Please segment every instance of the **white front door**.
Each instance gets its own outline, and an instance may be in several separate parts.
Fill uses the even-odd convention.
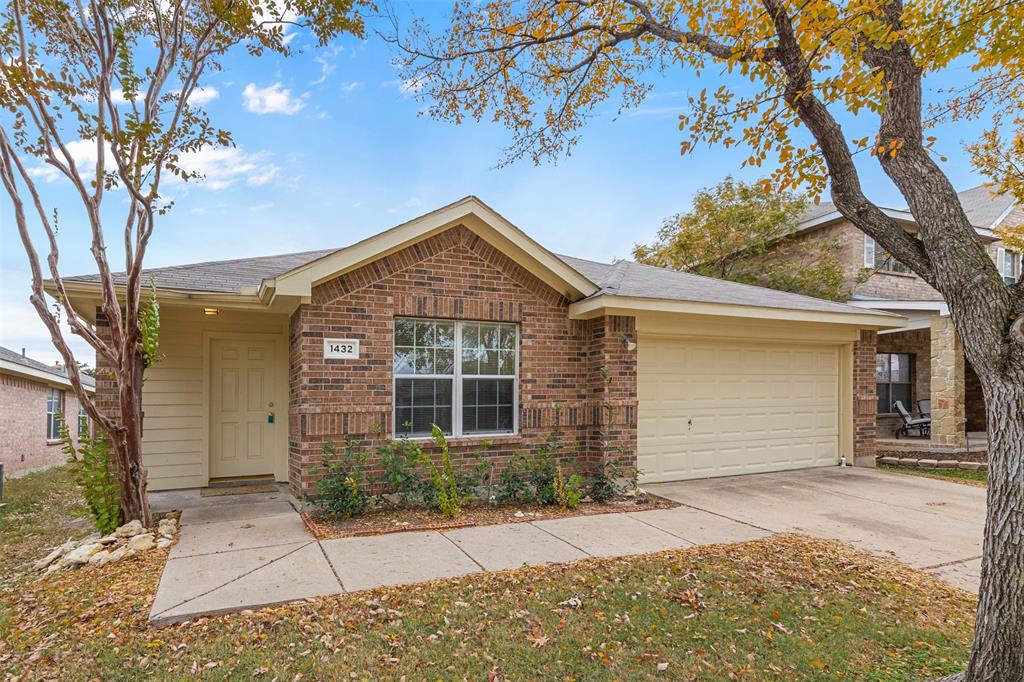
[[[683,480],[831,465],[838,462],[839,438],[839,349],[835,346],[793,343],[739,341],[728,339],[694,339],[641,335],[638,346],[638,465],[644,482]]]
[[[277,384],[274,374],[275,342],[264,340],[213,339],[211,347],[210,415],[210,478],[273,474],[275,461],[273,454],[275,428],[281,428],[275,423],[270,423],[269,415],[273,412],[273,387]]]

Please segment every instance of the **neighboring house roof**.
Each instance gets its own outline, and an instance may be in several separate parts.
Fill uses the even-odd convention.
[[[970,224],[987,236],[1010,215],[1017,201],[1011,195],[993,193],[991,185],[981,185],[957,193]],[[801,232],[845,219],[832,202],[822,202],[819,204],[808,207],[798,220],[796,232]],[[914,219],[907,208],[897,209],[880,207],[883,212],[898,220],[913,223]]]
[[[608,264],[564,256],[559,256],[601,287],[599,294],[636,298],[749,306],[831,313],[852,313],[853,307],[845,304],[777,290],[621,260]]]
[[[66,368],[58,368],[35,360],[10,349],[0,346],[0,372],[17,374],[52,383],[56,383],[69,386],[71,385]],[[81,382],[88,390],[95,390],[95,379],[88,375],[80,373]]]
[[[638,309],[653,310],[653,300],[677,305],[665,309],[677,310],[680,304],[704,304],[698,313],[758,316],[755,309],[771,309],[777,311],[763,316],[780,318],[779,311],[796,311],[789,319],[806,319],[815,314],[829,321],[886,325],[900,317],[882,313],[873,315],[855,307],[795,294],[622,261],[608,264],[554,255],[477,198],[470,196],[344,248],[256,258],[209,262],[146,270],[145,279],[154,275],[159,289],[174,291],[184,298],[206,301],[217,295],[241,295],[248,306],[271,305],[283,299],[295,301],[308,300],[313,286],[367,264],[456,225],[464,225],[577,304],[586,302],[579,315],[597,315],[603,309],[637,303]],[[97,275],[65,278],[66,283],[97,287]],[[734,306],[727,311],[711,310],[711,306]],[[124,275],[116,275],[114,280],[121,281]]]

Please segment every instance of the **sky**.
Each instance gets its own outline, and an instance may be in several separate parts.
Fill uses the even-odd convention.
[[[290,43],[299,53],[293,57],[228,55],[221,72],[208,75],[201,97],[215,123],[232,131],[236,147],[200,153],[204,181],[167,187],[175,207],[158,221],[145,262],[152,267],[344,246],[468,195],[475,194],[553,252],[607,262],[630,257],[634,243],[651,241],[664,218],[687,209],[694,194],[729,175],[749,181],[766,174],[767,169],[739,169],[745,152],[702,148],[684,157],[679,154],[678,114],[686,109],[687,96],[713,83],[673,69],[653,76],[654,92],[638,109],[618,114],[612,108],[592,121],[571,156],[538,167],[527,160],[499,168],[510,134],[496,123],[471,123],[457,126],[423,117],[424,104],[398,76],[395,49],[374,34],[389,27],[372,21],[365,40],[346,36],[323,48],[297,30]],[[0,344],[50,364],[59,358],[29,301],[29,270],[6,195],[0,198]],[[35,173],[48,201],[60,210],[61,271],[66,275],[95,272],[81,210],[66,186],[40,167]],[[975,134],[969,125],[939,131],[937,151],[949,157],[943,167],[959,190],[980,184],[960,146]],[[906,205],[873,161],[862,161],[863,182],[869,197],[884,206]],[[421,2],[396,7],[403,19],[419,14],[438,29],[445,25],[447,2]],[[851,138],[871,131],[870,119],[843,122]],[[93,364],[93,351],[78,338],[71,339],[79,360]],[[108,207],[110,216],[120,216],[125,205],[112,198]]]

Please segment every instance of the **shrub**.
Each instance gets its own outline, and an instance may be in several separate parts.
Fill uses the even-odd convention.
[[[422,454],[422,459],[429,469],[435,490],[435,503],[438,510],[446,517],[453,518],[461,513],[462,500],[459,493],[457,481],[453,469],[448,445],[443,432],[437,425],[432,425],[432,437],[440,449],[441,467],[437,466],[429,456]]]
[[[396,439],[379,446],[380,464],[383,471],[383,483],[381,497],[392,496],[399,506],[423,504],[433,501],[433,483],[423,474],[422,465],[424,456],[421,446],[417,443],[404,438]]]
[[[573,474],[567,479],[563,476],[562,466],[557,466],[553,483],[555,503],[560,507],[568,509],[576,509],[579,505],[583,495],[582,485],[583,481],[582,477],[577,474]]]
[[[602,458],[602,462],[590,480],[588,491],[589,496],[596,502],[606,502],[616,498],[631,490],[636,490],[638,486],[638,478],[640,473],[639,469],[634,469],[632,475],[626,478],[620,465],[606,453]],[[629,455],[631,450],[626,446],[620,446],[614,450],[620,455]]]
[[[346,519],[363,512],[370,506],[372,499],[364,487],[364,472],[365,454],[361,451],[362,441],[346,435],[344,453],[337,458],[337,445],[332,441],[325,444],[323,449],[324,461],[329,473],[317,481],[318,497],[316,504],[325,512]]]
[[[61,418],[59,436],[63,445],[62,450],[66,455],[73,470],[73,478],[82,491],[97,529],[100,533],[105,535],[114,531],[121,525],[122,519],[119,487],[110,462],[106,442],[102,437],[94,439],[86,437],[79,437],[79,448],[76,450],[64,420]]]
[[[556,466],[553,456],[552,451],[541,448],[533,458],[526,461],[527,480],[532,488],[532,499],[542,505],[550,505],[555,504],[554,482],[556,473]]]
[[[520,452],[510,458],[500,475],[496,497],[500,502],[524,502],[532,499],[532,493],[526,477],[526,459]]]

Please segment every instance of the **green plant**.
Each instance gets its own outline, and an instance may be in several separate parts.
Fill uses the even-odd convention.
[[[435,490],[435,503],[439,511],[448,518],[453,518],[461,514],[462,500],[459,493],[457,481],[453,469],[448,444],[443,432],[437,425],[432,425],[432,436],[440,451],[441,467],[437,466],[428,455],[422,453],[422,460],[428,467]]]
[[[73,478],[82,490],[92,518],[98,531],[104,535],[113,532],[121,525],[122,515],[118,482],[112,470],[106,443],[102,437],[98,438],[79,437],[79,448],[76,449],[63,418],[61,418],[59,436],[63,445],[62,449],[73,472]]]
[[[381,497],[390,496],[391,500],[402,506],[428,503],[433,495],[433,484],[422,472],[423,454],[421,446],[417,443],[404,438],[384,442],[378,449],[383,477]]]
[[[142,301],[139,308],[139,317],[140,339],[145,367],[150,368],[165,358],[159,351],[160,318],[159,305],[156,294],[156,281],[154,276],[151,280],[151,287],[149,296]]]
[[[322,511],[346,519],[363,512],[370,506],[372,499],[364,487],[364,474],[365,454],[361,449],[363,441],[346,435],[344,453],[337,457],[337,444],[331,440],[323,446],[324,463],[329,472],[317,481],[318,496],[316,503]]]
[[[571,474],[567,480],[564,476],[561,466],[557,466],[553,484],[555,503],[560,507],[568,509],[576,509],[579,505],[584,493],[582,489],[583,480],[581,476],[577,474]]]
[[[520,452],[510,458],[500,474],[496,497],[499,502],[523,502],[531,499],[532,493],[526,477],[526,459]]]

